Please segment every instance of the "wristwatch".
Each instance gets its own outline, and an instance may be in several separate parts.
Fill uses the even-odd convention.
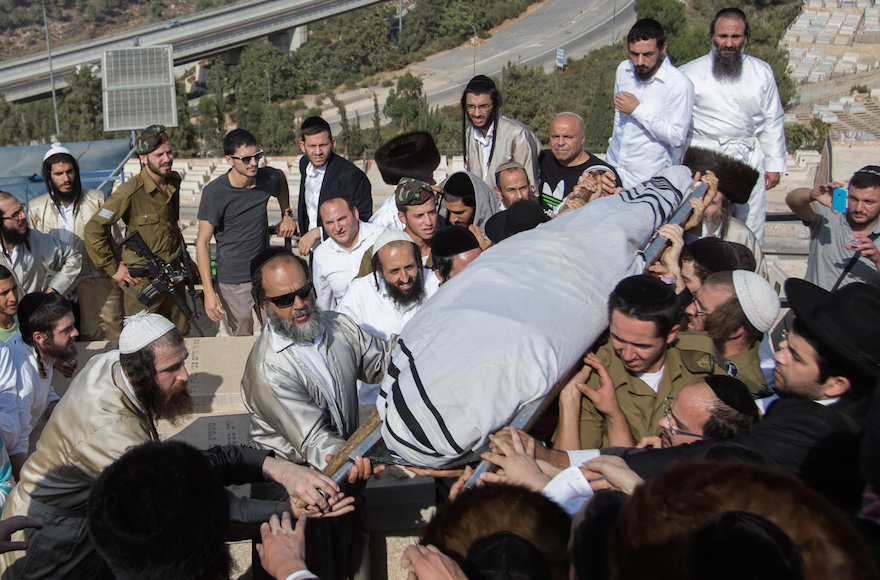
[[[288,217],[293,218],[294,216],[294,215],[293,211],[289,208],[285,211],[285,215]]]

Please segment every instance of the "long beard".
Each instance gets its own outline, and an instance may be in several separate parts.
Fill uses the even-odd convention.
[[[737,80],[741,77],[743,62],[743,58],[744,44],[731,56],[721,54],[720,48],[713,39],[712,44],[713,61],[712,68],[713,76],[718,80]]]
[[[182,417],[191,413],[193,408],[193,401],[188,389],[188,382],[176,383],[172,388],[172,393],[169,397],[162,391],[152,378],[147,385],[132,384],[138,399],[148,412],[158,419],[168,419],[172,424],[176,424]]]
[[[70,360],[77,355],[77,350],[75,344],[72,343],[66,346],[57,344],[50,335],[50,340],[41,347],[43,357],[50,357],[62,361]]]
[[[8,244],[15,246],[22,245],[28,242],[29,224],[26,228],[25,232],[21,233],[16,229],[7,228],[4,224],[2,232],[4,241]]]
[[[404,308],[413,304],[421,302],[425,296],[424,281],[421,270],[415,277],[411,288],[407,291],[402,290],[397,284],[390,284],[386,281],[385,283],[388,294],[397,305]]]
[[[295,311],[289,319],[283,318],[271,309],[267,309],[267,317],[272,326],[273,330],[281,336],[298,344],[313,342],[322,328],[323,312],[318,306],[314,305],[312,307],[303,309],[311,314],[305,325],[299,326],[295,324],[293,319],[304,314],[302,310]]]

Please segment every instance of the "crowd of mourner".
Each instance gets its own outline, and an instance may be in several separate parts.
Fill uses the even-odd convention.
[[[203,187],[193,263],[178,226],[180,177],[173,169],[174,147],[162,125],[143,129],[133,143],[143,169],[109,194],[83,189],[77,158],[56,142],[42,158],[46,193],[26,202],[0,191],[0,504],[0,568],[3,578],[222,579],[230,576],[229,540],[254,540],[253,577],[287,580],[369,577],[369,545],[361,491],[382,463],[360,456],[335,480],[321,471],[358,428],[359,407],[396,405],[401,424],[386,418],[382,436],[403,448],[425,449],[429,435],[401,394],[403,372],[393,354],[414,359],[400,335],[411,320],[498,255],[504,267],[476,288],[485,303],[517,300],[505,294],[506,281],[523,274],[511,240],[576,226],[581,217],[657,202],[685,170],[692,195],[685,221],[667,219],[656,232],[667,241],[662,254],[600,295],[602,327],[571,369],[561,369],[547,408],[525,433],[498,416],[481,457],[496,467],[480,474],[441,453],[407,468],[434,479],[439,507],[417,543],[405,549],[401,563],[415,579],[876,578],[880,548],[880,395],[874,395],[880,367],[880,166],[863,167],[849,181],[791,190],[785,202],[810,231],[806,276],[773,288],[762,251],[768,191],[785,171],[784,113],[771,67],[745,52],[750,26],[741,10],[721,9],[710,26],[711,53],[677,68],[669,61],[664,30],[654,19],[639,20],[627,34],[629,57],[616,68],[613,132],[604,161],[586,150],[583,118],[563,111],[551,121],[545,150],[532,127],[503,115],[502,95],[489,77],[475,76],[461,93],[463,170],[434,181],[441,156],[429,132],[402,133],[377,149],[373,160],[394,194],[376,206],[364,171],[336,153],[331,126],[317,116],[298,127],[301,185],[292,208],[287,175],[267,165],[255,136],[238,128],[222,139],[228,172]],[[257,336],[241,374],[241,395],[250,418],[249,444],[201,450],[176,440],[161,441],[156,423],[192,413],[186,342],[192,318],[181,305],[185,281],[160,278],[156,263],[201,281],[205,314],[239,336]],[[509,352],[505,336],[471,345],[466,323],[449,336],[482,354],[485,365],[544,363],[527,351]],[[528,282],[545,309],[554,307],[554,293],[590,292],[557,269]],[[531,249],[562,255],[608,238],[625,218]],[[473,383],[460,409],[506,397],[502,386]],[[117,347],[78,364],[76,342],[100,340]],[[294,242],[287,248],[271,244],[267,204],[275,197],[283,216],[272,232]],[[412,374],[428,407],[435,394],[412,368]],[[58,373],[73,379],[61,398],[51,384]],[[248,497],[235,496],[226,486],[251,484]],[[136,232],[153,258],[127,241]]]

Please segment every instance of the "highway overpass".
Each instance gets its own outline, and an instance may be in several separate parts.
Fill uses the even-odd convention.
[[[344,12],[377,3],[381,0],[255,0],[223,7],[74,45],[53,49],[52,59],[56,88],[65,87],[64,77],[83,63],[100,67],[103,51],[136,46],[172,45],[175,65],[188,63],[244,45],[254,40],[287,31]],[[0,62],[0,90],[10,102],[28,100],[44,97],[50,93],[51,87],[47,54],[43,52],[25,57]]]

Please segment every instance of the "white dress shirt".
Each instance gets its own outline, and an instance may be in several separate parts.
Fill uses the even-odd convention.
[[[691,116],[694,100],[694,87],[690,80],[669,61],[664,54],[662,64],[654,75],[647,82],[637,81],[632,60],[625,60],[617,68],[614,92],[627,92],[636,96],[640,103],[630,115],[615,110],[614,128],[605,160],[616,168],[624,187],[628,188],[656,176],[663,168],[680,163],[691,122]]]
[[[481,150],[482,159],[484,160],[483,175],[488,175],[489,171],[490,157],[492,150],[492,144],[495,134],[495,124],[493,121],[485,135],[480,129],[474,128],[473,134],[476,141]]]
[[[319,245],[313,252],[313,278],[317,299],[316,304],[323,310],[333,310],[345,294],[347,288],[358,272],[364,255],[384,229],[380,226],[359,221],[358,237],[351,250],[346,250],[330,237]]]
[[[390,195],[379,207],[373,214],[369,221],[372,224],[388,229],[405,230],[405,224],[400,220],[398,215],[399,211],[397,207],[394,195]]]
[[[404,326],[439,288],[439,281],[432,270],[423,269],[425,289],[425,299],[402,308],[388,294],[383,277],[370,275],[358,278],[351,282],[345,296],[339,303],[336,310],[351,317],[363,330],[379,338],[386,340],[402,331]],[[374,404],[378,395],[379,385],[358,382],[358,398],[361,405]],[[379,286],[377,290],[376,278]]]
[[[737,206],[735,217],[746,224],[757,236],[759,243],[763,243],[763,233],[766,216],[766,196],[763,172],[784,172],[786,168],[785,155],[784,112],[772,68],[765,61],[745,55],[740,79],[720,81],[712,74],[713,55],[709,53],[682,66],[681,71],[693,81],[694,91],[693,129],[690,139],[690,145],[711,149],[745,162],[759,171],[760,176],[747,205]]]
[[[44,415],[49,403],[60,400],[51,385],[53,370],[51,365],[46,365],[42,362],[38,362],[34,348],[27,345],[22,342],[10,348],[15,366],[19,369],[18,404],[20,431],[20,435],[16,444],[9,448],[9,454],[14,455],[28,452],[30,435],[33,429]],[[42,364],[47,376],[44,378],[40,377],[38,365]]]
[[[306,198],[306,209],[309,221],[308,223],[313,227],[317,226],[319,218],[318,211],[318,205],[320,193],[327,167],[326,163],[319,168],[315,168],[310,161],[306,168],[305,194]],[[301,232],[302,235],[307,232]]]

